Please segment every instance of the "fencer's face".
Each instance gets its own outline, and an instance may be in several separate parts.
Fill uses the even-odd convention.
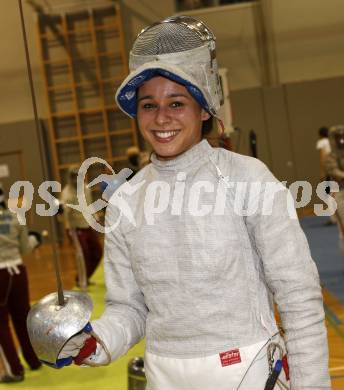
[[[185,87],[161,76],[153,78],[146,82],[139,88],[138,95],[138,103],[137,118],[140,131],[145,140],[151,145],[159,160],[170,160],[185,152],[201,140],[201,132],[202,122],[211,116],[204,110],[201,107],[189,93]]]

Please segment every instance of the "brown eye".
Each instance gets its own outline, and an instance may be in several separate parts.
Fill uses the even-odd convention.
[[[156,107],[156,105],[152,103],[145,103],[141,105],[141,108],[145,110],[150,110]]]
[[[185,105],[183,104],[185,103],[179,102],[181,101],[177,101],[170,104],[172,105],[169,105],[173,108],[179,108]]]

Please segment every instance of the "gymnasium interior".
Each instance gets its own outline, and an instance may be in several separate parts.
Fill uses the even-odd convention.
[[[326,215],[328,205],[317,192],[317,187],[325,178],[317,145],[320,128],[344,125],[344,0],[38,0],[0,0],[0,27],[0,181],[7,199],[14,183],[25,181],[32,183],[33,191],[26,187],[18,192],[29,230],[40,233],[41,245],[23,258],[28,275],[31,306],[58,289],[57,267],[64,290],[87,293],[93,302],[92,319],[100,317],[104,309],[105,285],[102,261],[87,283],[76,282],[80,271],[80,247],[64,228],[63,215],[45,216],[37,214],[37,206],[44,204],[39,189],[43,182],[50,180],[61,184],[59,192],[68,181],[68,173],[93,156],[108,163],[116,173],[132,165],[128,151],[133,150],[142,156],[151,152],[139,133],[135,120],[126,116],[115,104],[115,92],[128,73],[129,51],[138,33],[146,26],[173,15],[187,15],[201,20],[212,29],[216,37],[216,52],[224,95],[222,113],[228,144],[222,146],[219,135],[221,130],[216,123],[207,137],[213,147],[226,147],[234,152],[254,157],[264,162],[277,179],[294,191],[297,213],[319,273],[323,296],[329,347],[329,370],[333,390],[344,390],[344,259],[340,246],[340,223]],[[140,364],[135,372],[132,366],[144,356],[145,340],[141,340],[124,356],[107,367],[96,368],[72,366],[57,370],[44,365],[38,370],[30,370],[21,356],[26,378],[18,383],[0,383],[0,389],[101,390],[145,390],[144,368]],[[104,173],[104,164],[99,161],[88,168],[88,183]],[[99,184],[90,188],[94,199],[102,198]],[[98,211],[98,223],[104,224],[105,207]],[[0,379],[6,372],[6,365],[0,358]],[[96,232],[102,246],[105,234]],[[20,346],[11,324],[19,354]],[[310,189],[305,197],[301,192]]]

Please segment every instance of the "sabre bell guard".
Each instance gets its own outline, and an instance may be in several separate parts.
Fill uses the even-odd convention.
[[[73,336],[82,331],[90,333],[92,328],[89,322],[93,306],[91,299],[87,294],[75,291],[64,291],[65,302],[63,306],[59,305],[57,292],[49,294],[36,303],[31,309],[27,318],[27,327],[30,340],[33,348],[41,362],[55,368],[60,368],[72,363],[72,357],[63,359],[58,359],[59,353],[67,341]]]

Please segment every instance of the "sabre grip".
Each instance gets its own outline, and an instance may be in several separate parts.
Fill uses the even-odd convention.
[[[69,358],[63,358],[56,360],[55,364],[44,362],[44,363],[53,368],[59,369],[64,367],[67,366],[71,365],[73,361],[73,358],[71,357],[67,357]]]
[[[277,360],[274,368],[272,372],[268,378],[265,386],[264,390],[273,390],[277,381],[277,380],[282,369],[283,365],[281,360]]]
[[[88,322],[85,326],[82,331],[88,333],[92,332],[93,328],[92,329],[91,323]]]
[[[84,360],[88,358],[93,354],[94,354],[97,348],[97,342],[95,338],[91,336],[91,337],[86,340],[84,345],[80,350],[79,354],[73,359],[76,365],[80,365],[84,364]]]
[[[85,340],[84,346],[80,349],[79,354],[75,357],[73,359],[75,364],[78,365],[82,365],[84,360],[92,355],[96,351],[97,347],[97,342],[95,338],[91,335],[92,336]],[[93,329],[90,323],[87,323],[83,330],[83,332],[87,333],[91,333]]]

